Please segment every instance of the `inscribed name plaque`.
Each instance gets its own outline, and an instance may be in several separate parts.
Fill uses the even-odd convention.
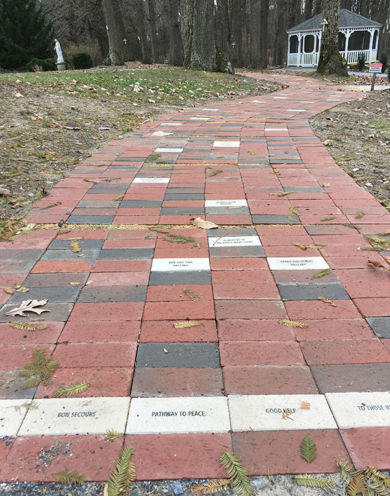
[[[245,200],[206,200],[205,203],[205,208],[219,208],[238,207],[247,207],[247,201]]]
[[[328,402],[339,427],[340,428],[373,427],[386,427],[390,426],[390,392],[365,392],[361,393],[330,393],[326,394]]]
[[[167,258],[165,259],[154,259],[152,263],[152,272],[171,272],[194,271],[209,271],[210,269],[209,258],[183,258],[173,259]]]
[[[165,123],[161,123],[160,126],[166,126],[175,127],[180,126],[183,124],[181,123],[177,123],[163,122]]]
[[[0,438],[5,437],[15,437],[19,430],[21,424],[32,402],[29,400],[25,400],[0,400]]]
[[[19,435],[31,436],[32,435],[60,435],[83,434],[103,434],[109,429],[113,429],[120,433],[124,433],[130,402],[130,398],[120,397],[109,397],[97,398],[80,398],[46,399],[34,400],[35,408],[29,409],[20,429]]]
[[[210,119],[207,117],[191,117],[190,120],[201,121],[207,121]]]
[[[155,153],[181,153],[183,150],[183,148],[156,148],[155,151]]]
[[[169,183],[170,179],[168,178],[163,177],[159,178],[155,178],[149,177],[151,178],[145,177],[141,177],[143,178],[136,178],[133,180],[133,184],[165,184]]]
[[[324,396],[320,395],[255,395],[251,396],[229,396],[229,406],[233,431],[237,432],[250,430],[259,431],[282,430],[329,429],[336,429],[337,427],[328,405]]]
[[[243,236],[229,237],[221,237],[209,238],[209,247],[213,247],[217,248],[222,247],[239,247],[258,246],[262,246],[260,241],[257,236]]]
[[[227,399],[223,397],[181,397],[179,398],[134,398],[132,400],[126,432],[128,434],[184,433],[215,433],[228,432],[230,429],[229,415],[227,403]]]
[[[325,260],[321,257],[268,257],[268,262],[270,269],[275,271],[280,270],[319,270],[328,269],[329,267]]]
[[[237,148],[240,146],[240,142],[238,141],[214,141],[213,146],[214,147]]]

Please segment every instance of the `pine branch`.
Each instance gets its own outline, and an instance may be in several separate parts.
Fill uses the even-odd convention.
[[[54,393],[54,397],[72,397],[86,390],[90,387],[90,383],[86,382],[80,382],[82,383],[78,383],[63,387],[58,390]]]
[[[254,490],[247,475],[248,471],[243,467],[241,462],[234,454],[224,451],[220,458],[220,462],[227,471],[227,474],[231,482],[231,485],[237,489],[240,494],[247,496],[254,494]]]
[[[64,485],[73,484],[78,485],[82,485],[85,483],[85,479],[83,475],[76,473],[78,472],[68,471],[66,467],[62,472],[54,473],[53,476],[58,482]]]
[[[134,451],[132,447],[127,447],[123,449],[119,459],[116,463],[115,467],[112,471],[107,486],[108,492],[108,496],[115,496],[128,495],[132,488],[132,483],[135,479],[135,467],[131,460],[131,456],[133,455]]]
[[[303,439],[300,446],[300,452],[303,459],[306,460],[309,464],[313,462],[316,458],[317,457],[316,448],[315,442],[308,436],[307,436],[303,438]]]
[[[116,431],[113,429],[111,429],[106,432],[106,439],[112,441],[120,437],[120,434]]]
[[[221,479],[213,481],[209,481],[204,484],[198,484],[193,487],[191,491],[191,496],[196,496],[201,495],[201,496],[218,493],[224,490],[228,486],[230,486],[231,482],[229,479]]]
[[[348,496],[354,496],[363,495],[365,494],[368,487],[363,474],[359,474],[354,477],[348,485],[347,488],[347,492]]]
[[[295,321],[292,321],[283,319],[279,319],[279,324],[295,328],[307,328],[308,326],[307,324]]]
[[[334,489],[335,485],[334,481],[330,479],[322,477],[315,477],[311,475],[306,474],[304,475],[296,475],[293,480],[299,485],[310,487],[315,487],[325,489]]]
[[[27,363],[23,369],[19,373],[19,377],[25,377],[29,378],[22,386],[23,389],[28,389],[28,388],[37,386],[41,383],[44,385],[48,385],[51,377],[54,372],[58,366],[58,363],[53,361],[50,356],[45,356],[44,350],[38,348],[33,354],[31,362]]]

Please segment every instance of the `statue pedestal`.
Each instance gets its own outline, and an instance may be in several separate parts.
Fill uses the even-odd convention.
[[[64,62],[63,63],[59,63],[55,64],[57,65],[57,70],[60,71],[64,71],[66,70],[66,66]]]

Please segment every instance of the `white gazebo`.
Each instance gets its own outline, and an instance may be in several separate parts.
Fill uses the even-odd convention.
[[[345,9],[340,10],[339,29],[339,50],[341,55],[346,59],[348,64],[357,64],[359,54],[364,53],[367,62],[373,62],[377,60],[379,32],[382,25],[379,23]],[[322,33],[325,24],[322,13],[297,25],[287,31],[288,35],[288,54],[287,65],[299,67],[315,67],[318,65]]]

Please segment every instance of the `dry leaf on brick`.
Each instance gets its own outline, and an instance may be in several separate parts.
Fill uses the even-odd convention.
[[[295,321],[286,320],[284,319],[280,319],[278,322],[283,325],[295,328],[307,328],[308,326],[307,324]]]
[[[311,406],[309,402],[302,401],[301,404],[300,409],[306,410],[310,410]]]
[[[40,208],[42,209],[48,209],[61,205],[62,203],[61,201],[57,201],[52,203],[51,203],[43,207]]]
[[[326,269],[324,270],[319,272],[313,275],[312,278],[316,279],[321,278],[323,277],[331,274],[331,269]]]
[[[196,302],[199,301],[199,296],[194,293],[191,289],[186,288],[185,290],[184,288],[184,292],[192,301]]]
[[[190,328],[202,325],[200,322],[196,321],[183,321],[181,322],[175,322],[173,325],[173,327],[177,329]]]
[[[318,300],[328,304],[333,307],[334,307],[338,306],[334,303],[335,302],[322,296],[318,296],[317,298]]]
[[[6,313],[6,315],[13,316],[26,316],[24,312],[31,312],[40,315],[44,312],[51,312],[47,309],[39,308],[47,304],[48,300],[44,299],[45,300],[26,300],[21,303],[20,306]]]
[[[193,225],[199,228],[206,229],[213,229],[218,228],[218,225],[210,221],[207,221],[198,217],[199,218],[194,219],[192,222]]]
[[[73,253],[78,253],[82,252],[82,249],[80,244],[79,241],[75,240],[73,241],[71,241],[69,245],[70,248]]]
[[[388,270],[383,264],[375,260],[373,260],[369,259],[367,263],[372,266],[376,268],[382,268]]]

